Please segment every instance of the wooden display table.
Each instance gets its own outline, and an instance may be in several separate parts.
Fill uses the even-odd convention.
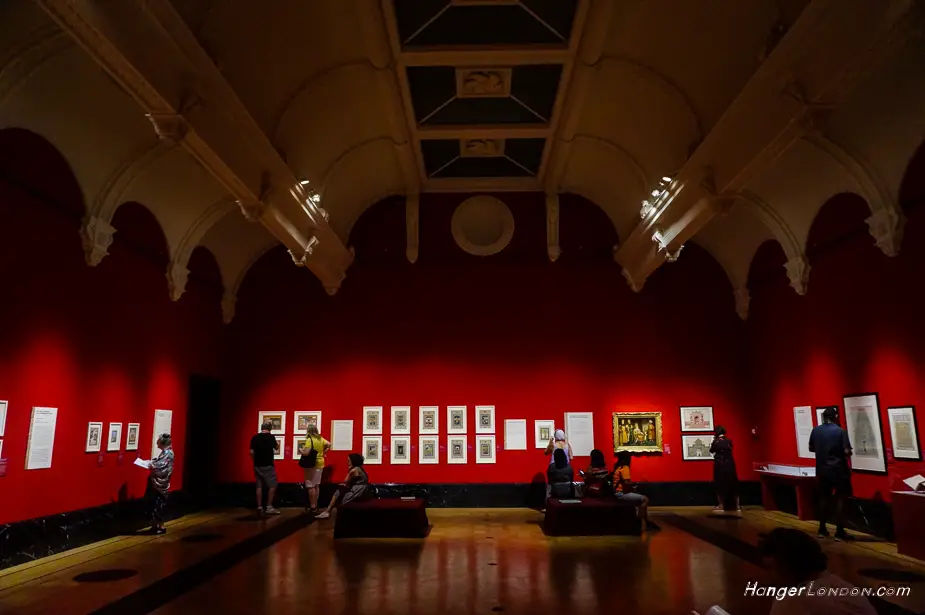
[[[620,501],[614,497],[586,498],[579,500],[551,498],[547,499],[543,528],[547,536],[592,536],[615,535],[639,535],[642,531],[642,525],[634,505]]]
[[[925,493],[920,493],[909,491],[892,491],[892,507],[894,523],[894,530],[898,553],[925,561],[925,526],[922,522],[925,517]]]
[[[428,536],[429,524],[426,512],[426,501],[422,498],[407,499],[391,498],[389,499],[374,499],[346,504],[337,510],[334,532],[334,538],[383,538],[387,537],[422,538]]]
[[[795,489],[797,506],[797,515],[800,520],[817,520],[815,505],[817,486],[817,480],[815,476],[802,476],[787,474],[766,470],[756,470],[760,478],[762,497],[762,503],[765,510],[780,510],[774,497],[772,487],[775,483],[780,484],[792,485]]]

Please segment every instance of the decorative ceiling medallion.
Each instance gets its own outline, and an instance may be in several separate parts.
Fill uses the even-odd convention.
[[[507,205],[496,197],[485,195],[478,195],[465,200],[456,209],[451,220],[451,231],[456,244],[467,253],[478,256],[488,256],[498,253],[508,245],[514,233],[514,218]]]
[[[457,98],[506,98],[510,96],[512,68],[456,68]]]
[[[504,139],[462,139],[460,142],[460,156],[465,158],[468,157],[500,157],[504,156]]]

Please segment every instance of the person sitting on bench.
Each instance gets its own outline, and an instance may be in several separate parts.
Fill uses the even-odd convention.
[[[584,480],[585,486],[584,495],[587,497],[599,497],[613,495],[612,479],[606,467],[606,461],[603,452],[597,449],[593,449],[590,454],[590,464],[588,469],[584,474]]]
[[[554,450],[553,457],[553,463],[550,464],[547,471],[547,478],[549,485],[549,497],[556,498],[570,498],[574,497],[574,489],[573,485],[574,477],[574,470],[570,465],[565,450],[560,448]]]
[[[368,475],[364,469],[364,457],[357,453],[348,454],[348,471],[344,482],[338,488],[325,510],[316,516],[317,519],[325,519],[329,517],[332,510],[348,503],[362,499],[367,493],[369,482]]]
[[[628,451],[622,451],[617,454],[617,459],[614,470],[613,479],[615,495],[618,500],[632,504],[636,507],[639,518],[644,521],[646,530],[657,530],[661,529],[658,525],[650,521],[647,514],[648,498],[641,494],[635,493],[631,478],[630,468],[631,456]]]

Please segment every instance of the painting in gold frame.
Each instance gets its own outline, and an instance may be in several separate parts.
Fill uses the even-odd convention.
[[[613,417],[613,439],[615,452],[626,451],[633,453],[663,452],[662,417],[662,412],[614,412]]]

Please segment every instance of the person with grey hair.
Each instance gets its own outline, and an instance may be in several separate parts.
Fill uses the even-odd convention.
[[[317,425],[312,424],[307,427],[307,437],[300,449],[301,458],[298,465],[303,468],[304,476],[304,487],[308,495],[309,512],[317,513],[320,486],[325,464],[325,456],[331,448],[331,443],[320,435]]]
[[[272,435],[273,424],[267,420],[261,426],[261,432],[253,436],[250,443],[250,454],[253,460],[256,489],[257,510],[259,515],[277,515],[281,512],[273,507],[274,500],[278,483],[275,468],[274,459],[278,440]],[[263,487],[267,488],[267,505],[265,510],[263,504]]]
[[[148,516],[151,522],[151,531],[158,536],[166,533],[164,518],[164,511],[166,507],[175,456],[172,447],[171,435],[166,433],[158,437],[156,444],[161,452],[157,457],[148,462],[149,474],[146,496]]]
[[[565,451],[567,460],[570,464],[573,456],[572,448],[565,432],[561,429],[557,429],[546,448],[545,455],[552,455],[556,449],[561,449]],[[550,464],[551,466],[554,462],[552,460]]]

